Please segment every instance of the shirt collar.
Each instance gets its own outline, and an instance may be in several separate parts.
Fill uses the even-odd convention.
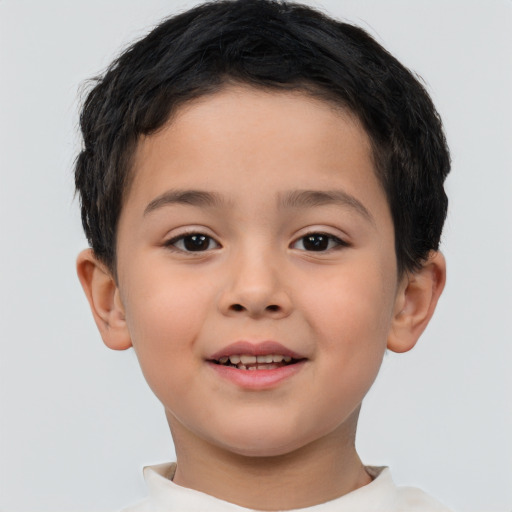
[[[144,467],[144,475],[149,491],[149,500],[154,510],[164,509],[169,512],[181,512],[185,510],[189,512],[203,512],[207,510],[213,512],[246,512],[253,509],[248,509],[206,494],[199,491],[179,486],[172,481],[176,467],[175,463]],[[396,500],[397,488],[393,482],[388,468],[368,466],[366,469],[373,479],[371,483],[334,500],[309,507],[295,510],[299,512],[376,512],[391,509]]]

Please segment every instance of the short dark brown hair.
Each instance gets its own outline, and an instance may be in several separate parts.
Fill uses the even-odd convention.
[[[420,81],[362,29],[333,19],[305,5],[271,0],[225,0],[206,3],[166,20],[120,55],[102,77],[97,78],[85,101],[80,119],[84,145],[76,161],[75,174],[76,188],[80,197],[83,228],[96,256],[115,273],[116,253],[116,230],[124,198],[131,181],[131,162],[139,137],[153,133],[165,124],[179,106],[192,99],[218,91],[228,83],[241,83],[272,90],[299,90],[346,108],[358,117],[371,139],[377,175],[386,193],[394,223],[397,264],[400,273],[420,267],[432,250],[437,250],[447,211],[447,199],[444,189],[444,181],[450,169],[450,157],[440,119],[430,98]]]

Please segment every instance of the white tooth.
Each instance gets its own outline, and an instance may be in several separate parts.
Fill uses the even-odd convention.
[[[268,370],[275,369],[276,367],[275,365],[271,364],[260,364],[262,365],[258,365],[258,370]]]
[[[283,358],[284,362],[288,363],[289,362],[290,362],[292,358],[289,356],[284,356]]]
[[[219,360],[220,363],[223,364],[227,363],[227,362],[229,359],[229,357],[225,356],[226,357],[221,357]]]
[[[272,355],[269,355],[265,356],[265,362],[268,363],[272,363],[273,361],[273,357]]]
[[[240,361],[240,356],[238,355],[233,355],[229,356],[230,361],[233,365],[237,365]]]
[[[257,360],[256,356],[252,355],[242,355],[240,356],[240,360],[244,365],[251,364],[252,364],[256,363]]]
[[[265,363],[272,362],[268,360],[269,355],[258,355],[257,358],[257,362],[260,363]]]
[[[246,369],[251,370],[258,370],[258,367],[254,366],[250,366]]]
[[[282,362],[283,358],[283,356],[281,355],[272,355],[272,361],[276,363]]]
[[[247,368],[244,364],[240,363],[238,365],[237,363],[237,368],[242,370],[246,370]]]

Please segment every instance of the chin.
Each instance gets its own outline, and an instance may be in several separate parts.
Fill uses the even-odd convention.
[[[266,443],[261,443],[259,444],[254,444],[250,446],[225,446],[233,453],[244,457],[257,458],[255,457],[263,458],[283,456],[295,450],[294,448],[288,444],[281,444],[277,445]]]
[[[225,438],[219,443],[219,438],[215,443],[222,448],[227,450],[234,454],[246,457],[277,457],[285,455],[295,451],[309,444],[315,440],[317,436],[313,435],[298,435],[297,429],[290,428],[284,429],[280,432],[275,429],[266,429],[261,428],[257,429],[240,430]],[[239,434],[243,431],[243,435]]]

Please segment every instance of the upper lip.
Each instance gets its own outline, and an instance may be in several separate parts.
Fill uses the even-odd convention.
[[[303,355],[291,350],[279,343],[271,340],[267,340],[259,342],[238,341],[226,346],[208,357],[208,360],[218,360],[223,357],[228,357],[234,355],[279,355],[288,356],[294,359],[306,359]]]

